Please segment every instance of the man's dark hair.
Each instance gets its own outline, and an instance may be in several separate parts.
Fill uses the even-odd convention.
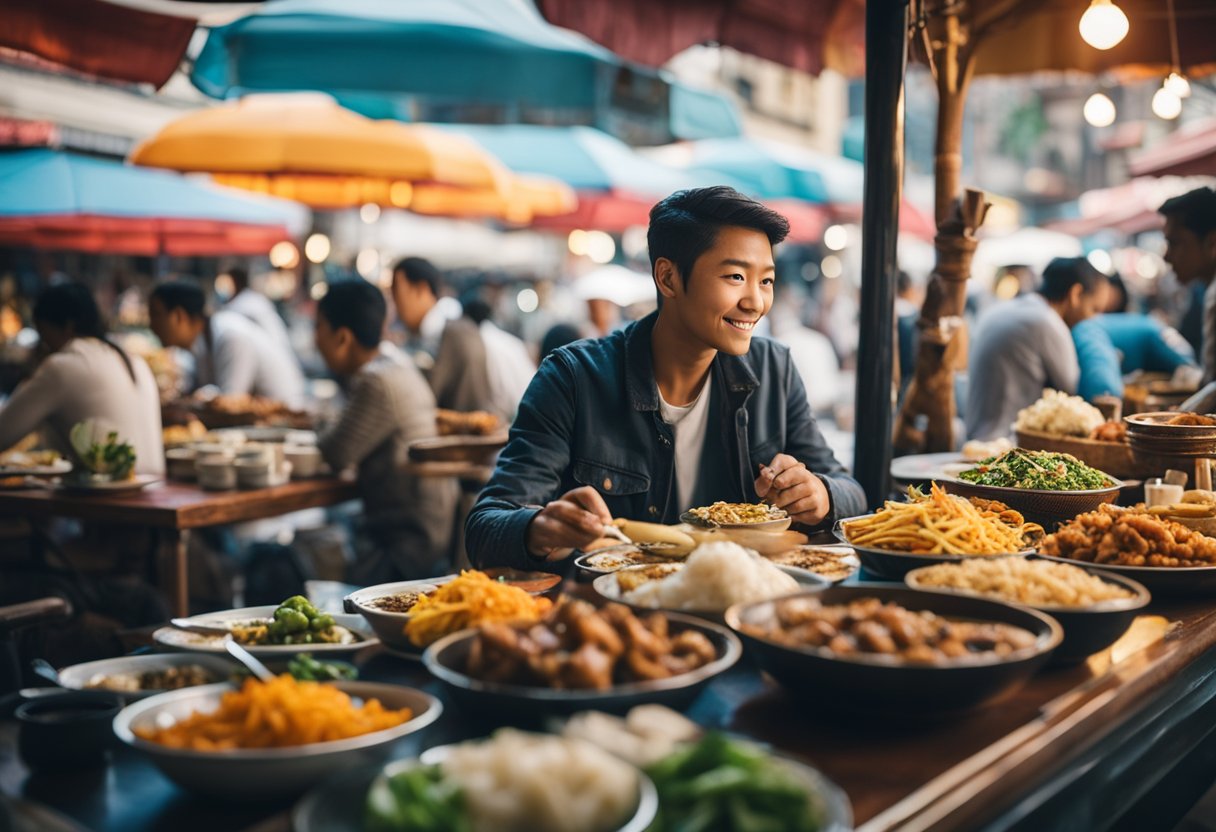
[[[485,299],[478,295],[474,294],[465,296],[461,300],[463,315],[475,323],[479,325],[492,317],[492,307]]]
[[[1216,230],[1216,191],[1209,187],[1200,187],[1178,196],[1168,199],[1159,207],[1158,212],[1168,218],[1174,218],[1183,226],[1201,238]]]
[[[901,269],[897,273],[896,285],[897,293],[902,294],[913,289],[913,282],[911,276],[905,271]]]
[[[443,278],[439,269],[426,259],[418,257],[407,257],[398,261],[393,268],[394,279],[399,273],[410,284],[425,283],[438,298],[444,286]]]
[[[1111,275],[1107,278],[1112,289],[1118,296],[1117,300],[1113,304],[1108,303],[1108,312],[1117,313],[1126,313],[1129,308],[1131,299],[1125,283],[1120,275],[1116,273]]]
[[[764,233],[772,245],[780,243],[789,233],[789,223],[783,216],[728,186],[712,187],[677,191],[655,205],[651,210],[647,237],[652,271],[659,258],[667,258],[675,264],[685,285],[699,256],[714,245],[719,230],[725,227],[745,227]]]
[[[125,352],[108,338],[106,325],[99,308],[90,290],[82,284],[71,282],[48,287],[39,294],[33,308],[33,318],[36,324],[49,324],[61,329],[70,329],[75,337],[92,337],[104,342],[119,354],[133,381],[136,377],[130,359]]]
[[[317,310],[334,330],[348,328],[358,343],[365,348],[376,348],[381,341],[387,313],[386,301],[380,289],[361,279],[347,279],[330,283],[327,292],[318,303]]]
[[[1081,285],[1083,293],[1089,294],[1108,279],[1100,272],[1084,257],[1061,258],[1057,257],[1051,261],[1043,271],[1039,292],[1045,299],[1058,301],[1066,298],[1074,285]]]
[[[249,287],[249,275],[248,271],[245,267],[237,266],[226,270],[233,282],[235,291],[237,293]]]
[[[196,319],[204,317],[206,309],[206,296],[202,288],[195,283],[182,280],[163,283],[155,286],[149,298],[159,300],[166,310],[170,312],[176,309],[182,309],[191,317]]]

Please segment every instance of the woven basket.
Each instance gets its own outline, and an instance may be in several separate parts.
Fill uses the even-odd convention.
[[[1159,475],[1163,469],[1155,470],[1138,463],[1127,443],[1106,442],[1077,437],[1069,437],[1031,431],[1016,430],[1017,444],[1024,449],[1070,454],[1086,464],[1118,479],[1134,479]]]

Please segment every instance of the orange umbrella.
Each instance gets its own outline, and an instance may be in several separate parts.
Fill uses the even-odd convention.
[[[133,151],[131,161],[137,164],[183,171],[208,172],[221,184],[287,198],[318,208],[345,208],[371,203],[429,214],[468,217],[494,217],[514,222],[571,210],[576,202],[573,191],[559,182],[538,177],[518,178],[472,139],[426,126],[368,119],[342,107],[327,96],[315,94],[252,95],[238,102],[199,111],[172,122]]]

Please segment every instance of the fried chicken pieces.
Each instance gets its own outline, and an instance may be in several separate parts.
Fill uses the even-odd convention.
[[[471,643],[465,672],[483,681],[564,689],[588,689],[605,690],[616,684],[667,678],[698,668],[716,659],[716,648],[703,633],[690,629],[671,634],[666,616],[658,612],[640,618],[622,604],[609,604],[599,609],[584,601],[567,600],[558,605],[542,622],[530,623],[483,622]]]
[[[1171,567],[1199,567],[1216,566],[1216,540],[1191,529],[1183,524],[1152,515],[1139,510],[1104,505],[1097,511],[1082,514],[1044,539],[1041,550],[1044,554],[1097,563],[1128,566]]]

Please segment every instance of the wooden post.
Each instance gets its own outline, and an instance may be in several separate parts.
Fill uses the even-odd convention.
[[[867,60],[865,95],[865,175],[862,224],[862,284],[859,329],[860,334],[856,391],[855,474],[872,506],[880,505],[887,496],[891,453],[892,377],[894,346],[894,285],[898,268],[896,248],[903,175],[904,116],[903,111],[904,76],[907,58],[907,0],[869,0],[866,6],[866,54],[882,58]]]

